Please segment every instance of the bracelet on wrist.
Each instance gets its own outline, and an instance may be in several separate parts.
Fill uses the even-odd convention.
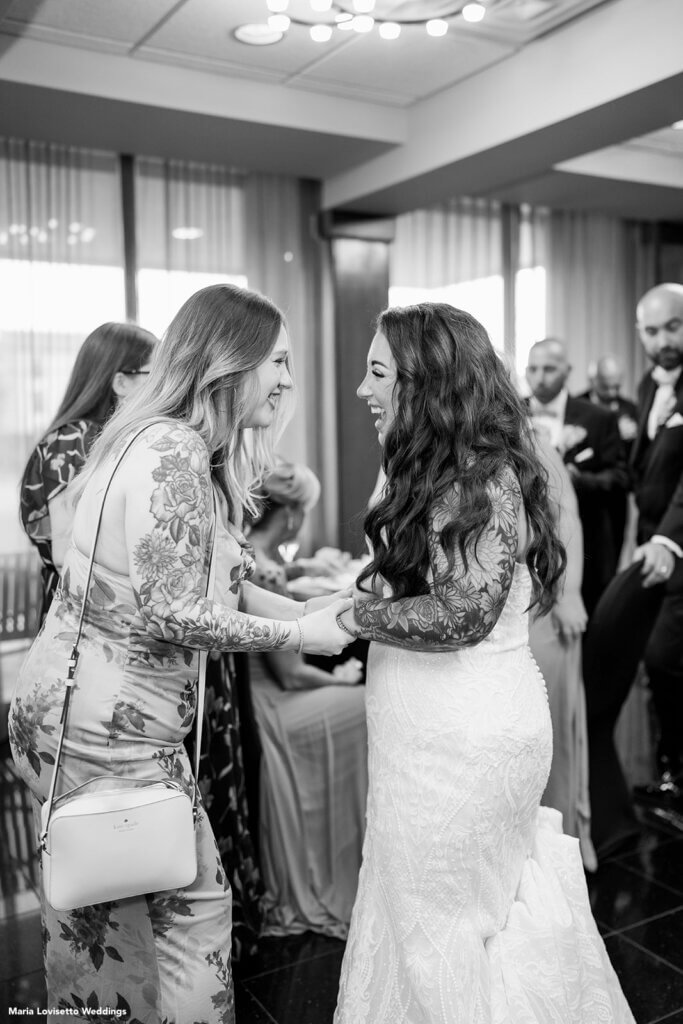
[[[350,629],[344,622],[342,618],[342,613],[340,613],[335,616],[338,627],[343,631],[355,639],[359,637],[359,633]]]
[[[299,639],[296,653],[300,656],[303,652],[304,644],[304,636],[303,629],[300,618],[296,618],[295,622],[298,629]]]

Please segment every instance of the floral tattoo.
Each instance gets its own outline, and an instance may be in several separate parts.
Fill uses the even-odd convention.
[[[510,471],[505,471],[500,478],[490,483],[488,489],[491,506],[491,516],[478,540],[467,543],[467,568],[456,548],[452,569],[440,543],[441,530],[453,517],[453,507],[458,499],[457,486],[436,504],[428,532],[431,571],[430,594],[400,599],[358,598],[354,610],[363,637],[390,645],[421,651],[444,652],[474,645],[485,639],[495,625],[505,604],[512,581],[518,543],[517,518],[521,497],[517,480]]]
[[[213,503],[208,454],[200,437],[188,427],[167,427],[149,446],[161,454],[159,465],[151,474],[156,485],[151,495],[150,510],[155,522],[152,530],[139,540],[133,552],[134,563],[142,581],[136,596],[145,633],[161,641],[194,648],[236,651],[261,651],[281,648],[289,638],[288,626],[273,620],[257,618],[215,603],[205,597]]]

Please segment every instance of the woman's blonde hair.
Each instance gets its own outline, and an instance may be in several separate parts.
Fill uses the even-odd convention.
[[[251,438],[245,437],[244,418],[255,400],[257,385],[254,371],[268,358],[285,323],[282,312],[263,295],[229,284],[217,284],[199,290],[184,303],[170,324],[154,354],[151,371],[145,383],[117,411],[104,428],[92,450],[84,468],[71,487],[71,496],[77,501],[91,475],[113,451],[118,450],[133,431],[147,423],[165,419],[180,421],[195,429],[206,444],[211,461],[212,475],[227,499],[230,518],[240,524],[245,509],[252,516],[256,509],[252,494],[275,463],[274,446],[291,414],[292,392],[282,391],[273,425],[254,428]]]

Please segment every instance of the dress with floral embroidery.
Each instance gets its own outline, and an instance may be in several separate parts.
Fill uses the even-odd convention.
[[[100,428],[100,424],[87,420],[78,420],[63,425],[49,432],[35,447],[30,455],[22,484],[20,499],[20,509],[23,526],[31,542],[36,546],[42,562],[43,599],[40,619],[44,618],[51,602],[60,576],[52,558],[52,539],[48,503],[61,493],[80,471]]]
[[[198,877],[190,887],[59,913],[42,900],[48,1006],[81,1011],[87,1020],[87,1008],[125,1011],[124,1018],[98,1014],[93,1019],[182,1024],[234,1024],[234,1011],[230,956],[231,892],[206,812],[201,810],[197,825]],[[102,773],[144,778],[172,776],[191,788],[191,767],[183,742],[192,725],[196,700],[197,652],[134,631],[129,624],[137,612],[130,580],[96,564],[89,594],[75,690],[72,697],[60,776],[60,793]],[[10,709],[10,737],[14,759],[33,796],[36,823],[50,783],[63,700],[65,667],[75,634],[88,562],[72,545],[67,554],[60,586],[41,630],[20,673]],[[217,533],[217,588],[224,572],[234,582],[249,571],[246,557],[225,531]],[[237,607],[237,587],[229,583],[220,589],[222,603]]]
[[[232,889],[232,954],[235,961],[255,952],[257,941],[265,922],[265,892],[258,865],[250,823],[254,809],[248,801],[248,782],[243,753],[243,722],[245,709],[242,703],[248,683],[242,676],[248,672],[247,655],[212,652],[207,663],[203,737],[199,771],[199,787],[215,836],[222,862]],[[233,570],[223,583],[223,573],[219,573],[217,597],[224,604],[233,603],[241,581],[253,572],[251,549],[242,533],[231,524],[227,528],[219,523],[219,545],[231,547]],[[194,730],[188,734],[185,744],[192,764],[194,760]]]

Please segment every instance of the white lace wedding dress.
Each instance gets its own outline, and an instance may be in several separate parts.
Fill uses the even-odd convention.
[[[452,653],[419,653],[373,643],[367,674],[370,787],[363,865],[343,965],[336,1024],[635,1024],[591,914],[577,840],[562,834],[560,813],[539,806],[551,760],[552,734],[544,683],[527,647],[527,613],[531,585],[526,567],[517,565],[506,605],[492,633],[480,644]]]

